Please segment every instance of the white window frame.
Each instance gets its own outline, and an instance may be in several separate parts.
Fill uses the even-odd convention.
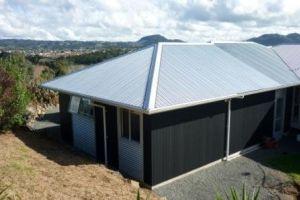
[[[281,138],[284,133],[284,125],[285,117],[286,107],[285,109],[286,101],[286,89],[275,90],[275,100],[274,111],[273,128],[273,137],[278,140],[279,139]],[[277,112],[276,114],[277,108],[277,99],[279,99],[280,98],[284,99],[283,100],[282,114],[280,124],[281,122],[281,130],[276,131],[276,122],[278,119]]]
[[[117,114],[118,126],[118,132],[119,138],[140,144],[143,144],[143,114],[138,112],[126,109],[124,110],[127,110],[129,114],[129,120],[128,118],[129,128],[129,134],[128,138],[122,136],[122,120],[123,120],[121,112],[125,109],[121,108],[118,108]],[[131,133],[131,113],[133,113],[139,116],[139,121],[140,125],[139,126],[140,129],[139,133],[140,135],[139,142],[133,139],[132,140]]]
[[[82,98],[84,97],[80,98],[80,101],[78,109],[78,114],[84,116],[91,118],[94,118],[95,113],[94,108],[92,105],[92,101],[90,99],[86,98]],[[83,100],[87,100],[89,102],[88,105],[90,106],[92,110],[92,114],[87,113],[83,112],[80,111],[80,105]]]
[[[71,99],[70,99],[68,111],[71,113],[77,114],[78,113],[81,99],[81,97],[75,96],[71,96]]]

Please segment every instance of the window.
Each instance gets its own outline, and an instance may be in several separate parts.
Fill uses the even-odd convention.
[[[121,109],[120,113],[121,131],[121,136],[128,139],[133,141],[140,142],[140,115],[131,111],[125,109]]]
[[[79,107],[78,113],[89,117],[93,117],[94,113],[93,106],[90,105],[90,100],[85,98],[81,98],[81,99]]]
[[[131,127],[131,139],[138,142],[140,141],[140,116],[137,114],[131,112],[130,114],[131,124],[130,123]]]
[[[129,111],[124,109],[124,110],[121,111],[121,133],[122,137],[129,138]]]
[[[78,111],[81,98],[76,96],[72,96],[71,99],[69,107],[69,112],[74,113],[76,113],[77,115]]]

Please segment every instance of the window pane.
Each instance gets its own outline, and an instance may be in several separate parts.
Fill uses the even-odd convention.
[[[275,129],[276,133],[277,131],[281,131],[282,127],[282,120],[280,119],[276,120],[275,121]]]
[[[140,140],[140,120],[139,115],[135,114],[136,113],[131,113],[131,139],[136,141],[139,142]]]
[[[299,104],[300,98],[300,94],[299,90],[300,88],[296,88],[295,91],[295,96],[294,100],[296,104]]]
[[[129,114],[128,110],[122,110],[121,113],[121,133],[122,137],[129,138]]]
[[[77,114],[78,112],[80,101],[81,98],[76,96],[72,96],[71,99],[69,106],[69,112]]]
[[[79,111],[79,113],[84,115],[92,117],[93,115],[93,108],[90,104],[90,100],[88,99],[82,98],[80,102]]]
[[[299,105],[295,105],[294,107],[293,120],[297,121],[299,118]]]
[[[276,118],[281,117],[283,113],[283,105],[284,107],[283,103],[283,99],[282,98],[278,98],[280,99],[277,99],[276,112]]]

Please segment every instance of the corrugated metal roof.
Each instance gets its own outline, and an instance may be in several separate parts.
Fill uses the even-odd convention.
[[[274,49],[277,53],[286,63],[295,74],[299,77],[300,77],[300,45],[282,45],[274,47]]]
[[[143,104],[151,61],[154,49],[154,47],[150,47],[143,50],[128,54],[124,56],[94,65],[90,67],[74,73],[53,80],[42,85],[43,86],[55,90],[87,96],[99,100],[105,100],[111,102],[119,103],[131,107],[142,108]]]
[[[196,45],[190,45],[164,45],[162,51],[158,84],[155,108],[165,107],[190,102],[212,99],[218,97],[222,97],[259,89],[275,87],[279,86],[278,82],[277,82],[244,63],[212,44]]]
[[[223,50],[229,53],[243,62],[265,75],[271,78],[279,83],[284,85],[289,84],[297,83],[299,80],[297,76],[289,70],[289,69],[286,65],[276,53],[274,53],[273,49],[264,46],[256,43],[217,43],[216,45]]]
[[[152,113],[221,100],[237,97],[251,93],[256,93],[283,87],[300,84],[300,79],[292,72],[288,68],[285,64],[272,49],[252,43],[228,43],[206,44],[172,43],[159,43],[157,46],[144,49],[85,69],[43,84],[44,87],[73,94],[85,96],[107,103],[137,110],[147,113]]]

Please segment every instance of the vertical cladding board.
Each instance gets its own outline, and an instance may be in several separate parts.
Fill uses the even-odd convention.
[[[94,119],[89,117],[77,114],[72,114],[73,130],[74,146],[80,150],[94,157],[96,157],[96,145],[95,128],[95,124]]]
[[[154,185],[214,161],[224,157],[225,139],[225,129],[227,108],[227,104],[223,101],[173,111],[156,114],[144,118],[148,125],[147,130],[151,126],[151,133],[145,129],[145,140],[150,139],[149,133],[151,136],[151,142],[145,141],[145,152],[145,156],[149,157],[151,151],[151,167],[146,161],[145,172],[145,182],[150,185]]]
[[[151,116],[149,115],[144,114],[143,117],[143,123],[144,132],[143,130],[144,135],[143,139],[144,139],[144,177],[144,182],[148,184],[148,185],[152,185],[152,158],[151,137]]]
[[[59,109],[60,115],[61,133],[61,137],[63,141],[67,143],[72,145],[73,143],[72,123],[72,116],[68,111],[70,99],[70,96],[66,94],[60,93],[59,94]]]
[[[136,142],[130,141],[128,139],[120,137],[119,142],[119,169],[130,176],[139,180],[143,180],[143,150],[142,145]]]
[[[103,163],[105,162],[105,154],[104,137],[104,132],[103,115],[102,108],[96,107],[94,108],[95,114],[95,129],[96,137],[95,135],[96,143],[96,153],[97,161]]]
[[[274,105],[275,91],[261,93],[247,96],[243,99],[233,99],[232,102],[231,125],[230,149],[230,153],[234,153],[253,145],[257,144],[261,142],[264,136],[272,136],[273,129],[274,109]]]

